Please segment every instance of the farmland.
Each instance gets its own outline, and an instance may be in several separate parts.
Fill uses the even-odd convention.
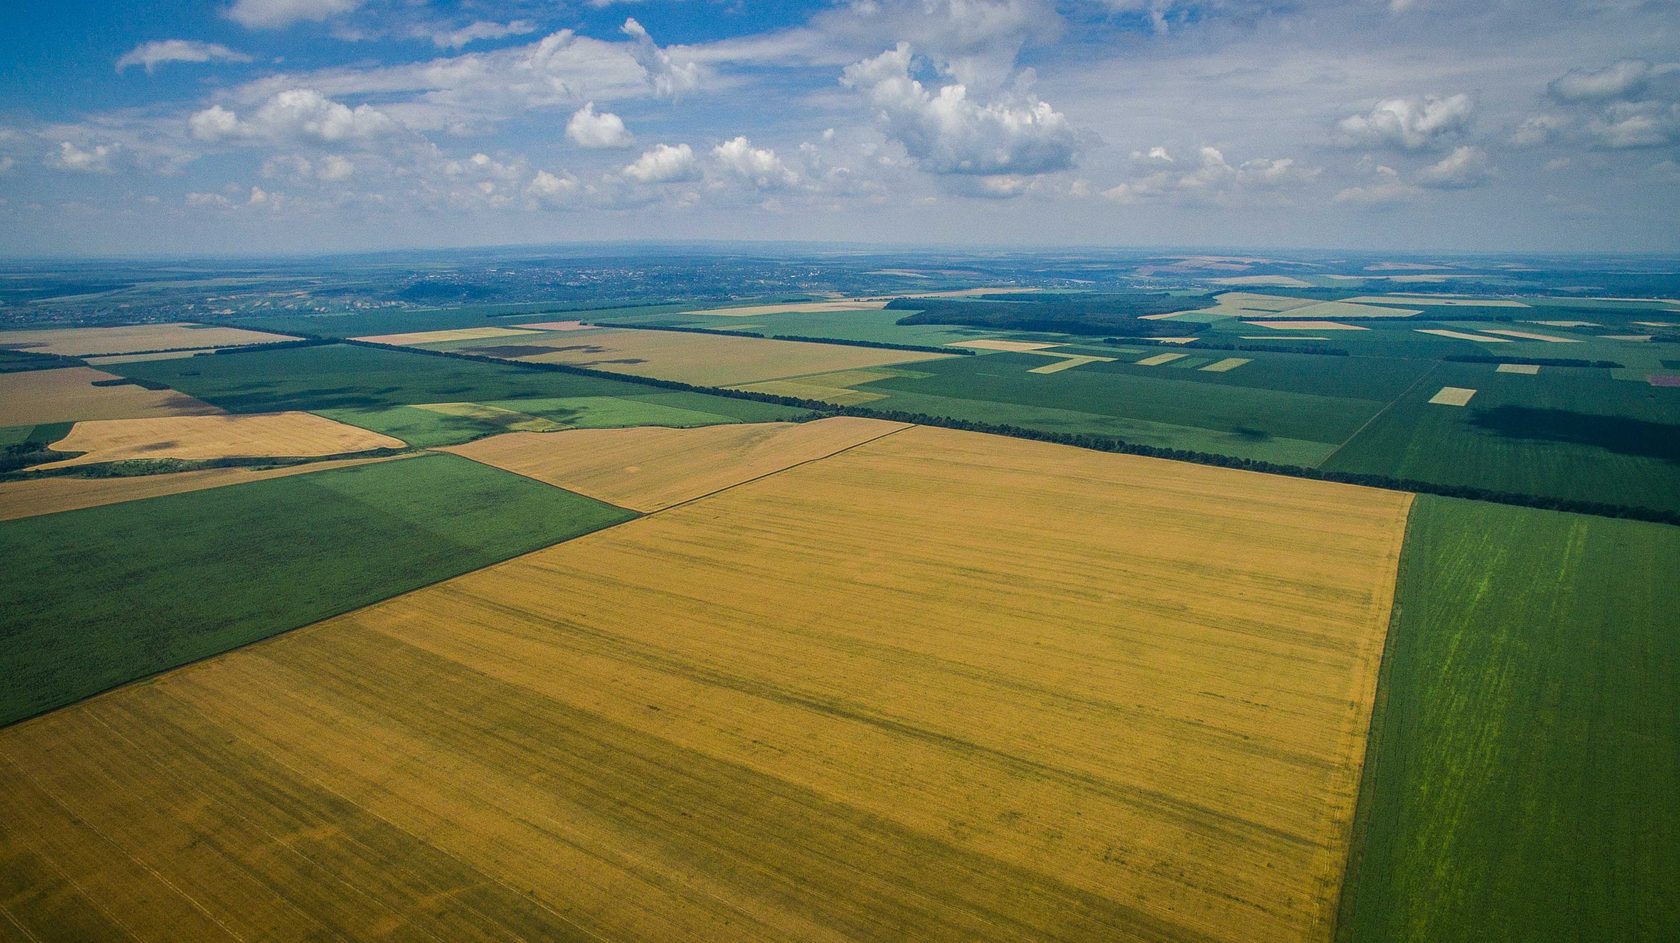
[[[225,326],[187,323],[173,323],[87,328],[0,331],[0,347],[37,353],[73,356],[122,354],[181,349],[229,347],[294,340],[289,336]]]
[[[6,521],[0,578],[6,598],[29,603],[8,607],[0,636],[0,658],[9,668],[0,679],[0,722],[10,722],[108,688],[622,520],[627,512],[452,456],[425,456]]]
[[[153,934],[180,926],[252,932],[569,938],[1324,939],[1329,933],[1408,498],[1403,495],[1120,456],[918,427],[651,516],[370,607],[0,732],[0,772],[9,822],[0,851],[39,893],[9,897],[11,919],[34,928],[72,912]],[[76,908],[90,894],[121,907]],[[125,854],[93,854],[97,839]]]
[[[76,457],[38,466],[43,469],[142,459],[170,458],[188,460],[205,460],[238,457],[318,457],[404,447],[402,441],[300,411],[251,415],[190,416],[124,420],[93,420],[76,423],[66,437],[52,444],[57,451],[84,453]]]
[[[1680,528],[1426,497],[1417,501],[1406,547],[1369,780],[1361,794],[1363,824],[1338,939],[1345,941],[1434,941],[1665,940],[1680,922],[1680,808],[1672,799],[1680,790],[1680,639],[1674,614],[1680,603]]]
[[[122,377],[85,367],[68,367],[59,369],[0,373],[0,426],[21,426],[89,419],[114,419],[213,414],[221,411],[203,402],[170,390],[149,390],[136,385],[122,383]]]

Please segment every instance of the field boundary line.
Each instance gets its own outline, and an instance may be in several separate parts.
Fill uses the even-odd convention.
[[[1371,710],[1355,800],[1355,809],[1349,824],[1346,856],[1341,881],[1337,891],[1335,908],[1331,915],[1331,943],[1349,943],[1352,924],[1351,917],[1356,904],[1352,891],[1357,882],[1364,858],[1364,836],[1368,832],[1382,743],[1386,731],[1388,695],[1391,688],[1394,650],[1402,619],[1402,588],[1408,568],[1407,553],[1413,522],[1419,502],[1430,496],[1413,494],[1408,505],[1400,536],[1400,548],[1396,566],[1389,620],[1380,652]]]
[[[1336,455],[1379,419],[1409,395],[1441,366],[1442,361],[1437,360],[1412,384],[1366,421],[1345,440],[1312,467],[1322,468]]]

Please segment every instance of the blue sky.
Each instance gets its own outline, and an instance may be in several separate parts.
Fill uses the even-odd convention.
[[[1344,0],[855,0],[797,3],[696,0],[447,3],[428,0],[214,0],[160,5],[12,0],[0,15],[0,252],[8,255],[298,251],[632,239],[783,239],[927,244],[1180,245],[1447,250],[1680,252],[1680,0]]]

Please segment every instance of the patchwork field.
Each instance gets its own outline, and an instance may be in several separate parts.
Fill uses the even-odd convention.
[[[86,453],[75,457],[38,466],[39,470],[142,459],[203,460],[262,457],[318,457],[405,447],[403,441],[302,411],[267,414],[165,417],[146,419],[78,421],[66,437],[52,444],[55,451]]]
[[[629,512],[453,456],[435,455],[324,471],[5,522],[0,533],[0,588],[8,599],[28,601],[4,609],[0,629],[0,725],[120,684],[623,520]]]
[[[775,421],[803,417],[803,412],[778,406],[704,394],[675,392],[633,382],[533,370],[523,367],[445,358],[394,349],[334,345],[120,366],[123,373],[184,390],[237,414],[306,410],[404,440],[417,448],[450,444],[507,431],[510,424],[537,418],[565,426],[676,425]],[[445,412],[418,407],[474,402],[492,409]]]
[[[728,491],[371,607],[0,732],[0,856],[31,891],[6,896],[9,917],[28,932],[77,920],[87,933],[173,939],[188,935],[575,939],[1324,940],[1330,933],[1408,496],[914,427]]]
[[[906,427],[902,424],[868,419],[837,417],[803,424],[761,424],[716,426],[692,429],[648,428],[570,431],[560,435],[514,434],[489,438],[447,449],[455,454],[627,508],[644,512],[658,510],[803,463],[822,458]]]
[[[123,383],[121,377],[85,366],[58,369],[0,373],[0,426],[19,426],[70,421],[179,416],[199,416],[220,413],[219,409],[194,398],[171,390],[148,390],[133,384]]]
[[[42,353],[71,356],[123,354],[183,348],[216,348],[280,342],[297,339],[290,336],[231,327],[180,322],[106,327],[0,331],[0,347]]]
[[[1543,943],[1580,940],[1669,941],[1680,922],[1680,760],[1680,620],[1680,528],[1422,496],[1413,511],[1399,587],[1398,615],[1383,670],[1385,696],[1362,797],[1360,837],[1338,937],[1346,943]]]
[[[567,364],[605,371],[710,386],[731,386],[812,374],[932,360],[947,356],[918,352],[766,339],[612,328],[559,336],[551,339],[522,338],[510,347],[461,347],[463,351],[529,362]]]
[[[49,477],[0,482],[0,521],[36,516],[192,491],[196,491],[369,463],[394,460],[408,456],[388,456],[375,458],[356,458],[258,469],[234,467],[212,468],[154,475],[103,478]]]

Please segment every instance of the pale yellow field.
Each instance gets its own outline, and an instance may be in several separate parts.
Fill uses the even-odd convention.
[[[1035,351],[1034,353],[1041,353],[1045,355],[1060,358],[1055,362],[1040,367],[1030,368],[1027,372],[1038,374],[1053,374],[1091,363],[1108,362],[1115,362],[1115,358],[1083,355],[1065,355],[1048,352]]]
[[[891,372],[864,370],[849,370],[738,386],[733,388],[748,391],[807,399],[813,399],[843,405],[854,405],[886,398],[886,394],[853,389],[851,387],[892,377],[897,374]]]
[[[1186,344],[1193,343],[1201,338],[1195,336],[1173,337],[1164,337],[1157,336],[1147,338],[1147,340],[1157,343],[1170,344]]]
[[[1487,343],[1510,343],[1509,339],[1478,334],[1472,334],[1446,329],[1417,329],[1417,332],[1461,340],[1477,341]]]
[[[1029,352],[1043,350],[1059,346],[1055,344],[1036,342],[1019,341],[995,338],[988,338],[965,341],[954,342],[944,345],[950,347],[959,347],[1011,352]]]
[[[1554,343],[1580,343],[1579,339],[1508,329],[1494,328],[1478,328],[1484,332],[1520,339]]]
[[[570,332],[594,329],[594,326],[575,320],[564,321],[544,322],[518,325],[518,327],[534,330],[558,332]]]
[[[404,447],[403,441],[304,411],[264,414],[165,417],[161,418],[83,421],[75,424],[67,436],[51,445],[55,451],[87,453],[74,458],[35,466],[46,469],[142,459],[208,460],[226,458],[309,457]]]
[[[0,731],[0,845],[6,914],[25,933],[145,940],[355,938],[650,940],[936,940],[1321,941],[1329,938],[1409,496],[1396,493],[1122,456],[944,430],[912,428],[836,455],[222,656]]]
[[[159,475],[107,478],[50,477],[6,482],[0,482],[0,521],[15,519],[185,492],[202,490],[330,469],[400,459],[408,456],[383,457],[339,460],[285,466],[271,469],[215,468]]]
[[[109,327],[0,331],[0,347],[67,356],[132,353],[177,348],[201,348],[230,347],[295,340],[289,336],[237,328],[201,325],[181,322]]]
[[[888,302],[884,300],[841,299],[829,301],[770,304],[688,311],[686,315],[708,315],[726,317],[747,317],[767,314],[786,313],[827,313],[851,311],[884,309]]]
[[[1466,406],[1478,390],[1473,389],[1450,387],[1443,387],[1427,402],[1431,404],[1459,407]]]
[[[1390,305],[1451,306],[1467,306],[1513,308],[1529,308],[1527,304],[1513,300],[1466,297],[1456,297],[1436,295],[1390,294],[1362,296],[1344,299],[1345,303]]]
[[[1251,362],[1251,358],[1225,358],[1214,363],[1201,367],[1202,372],[1227,372]]]
[[[1136,361],[1134,365],[1147,366],[1152,366],[1163,365],[1188,356],[1187,354],[1179,353],[1161,353]]]
[[[83,358],[88,365],[96,367],[106,365],[180,359],[185,359],[201,355],[211,355],[224,348],[210,348],[146,353],[93,356]]]
[[[1393,318],[1408,318],[1422,313],[1422,309],[1376,306],[1337,301],[1326,301],[1278,312],[1267,316],[1278,319]]]
[[[1330,337],[1320,336],[1313,336],[1291,335],[1287,338],[1292,341],[1327,341],[1332,339]],[[1275,340],[1280,339],[1275,335],[1243,335],[1240,339],[1251,340]],[[1256,324],[1261,322],[1251,322],[1249,323]]]
[[[1239,276],[1211,279],[1213,284],[1229,286],[1264,287],[1293,287],[1300,288],[1311,287],[1310,283],[1301,279],[1289,276],[1275,275],[1254,275],[1252,276]]]
[[[1538,365],[1502,363],[1496,366],[1496,372],[1500,373],[1526,375],[1536,375],[1541,371]]]
[[[1528,321],[1524,323],[1537,324],[1547,326],[1568,328],[1589,327],[1600,327],[1601,325],[1595,322],[1590,322],[1575,320],[1540,320],[1536,321]]]
[[[1311,320],[1289,321],[1253,320],[1245,323],[1248,325],[1265,327],[1269,329],[1282,330],[1370,330],[1364,326],[1332,321],[1317,321]]]
[[[480,327],[459,329],[401,333],[362,337],[357,339],[365,342],[398,345],[418,345],[456,341],[524,336],[540,333],[540,331],[497,327]]]
[[[73,421],[178,416],[218,415],[222,410],[189,396],[170,390],[150,391],[131,384],[98,387],[91,385],[96,381],[113,381],[121,379],[106,372],[84,367],[0,373],[0,427]]]
[[[490,465],[630,509],[647,512],[662,509],[816,459],[822,458],[906,427],[902,424],[862,418],[838,417],[806,423],[731,424],[687,429],[651,427],[572,430],[557,434],[512,433],[441,449]]]
[[[1629,334],[1625,335],[1599,335],[1603,339],[1633,342],[1648,342],[1652,340],[1652,335],[1646,334]]]
[[[1192,312],[1179,312],[1143,316],[1144,320],[1170,320],[1185,314],[1204,314],[1230,318],[1265,316],[1310,306],[1317,303],[1309,299],[1302,299],[1248,292],[1234,291],[1216,295],[1217,304],[1211,307]]]
[[[744,337],[612,328],[555,341],[564,349],[514,358],[522,361],[571,364],[600,370],[709,386],[733,386],[830,372],[946,358],[951,355]]]

